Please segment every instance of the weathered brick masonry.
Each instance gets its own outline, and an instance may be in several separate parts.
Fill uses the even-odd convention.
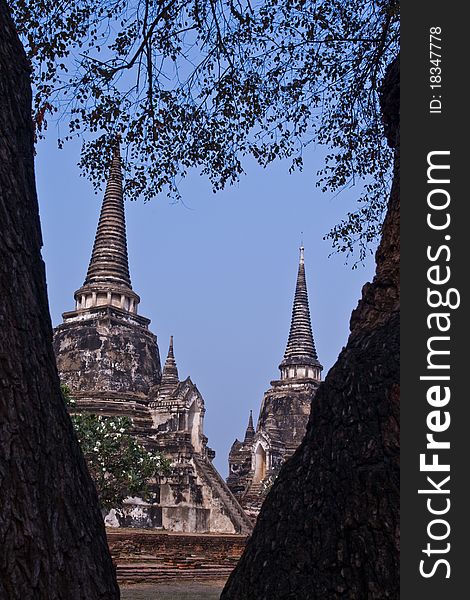
[[[259,513],[267,491],[284,463],[296,450],[304,437],[310,413],[312,401],[320,384],[322,367],[318,359],[312,329],[307,288],[303,245],[301,245],[297,278],[289,336],[284,357],[279,367],[281,375],[280,379],[271,382],[271,386],[264,395],[260,410],[257,426],[255,430],[251,413],[243,442],[235,439],[229,454],[229,475],[227,481],[228,486],[247,514],[255,521]]]
[[[114,507],[105,519],[108,526],[162,528],[169,531],[200,533],[247,533],[251,531],[251,522],[213,465],[214,452],[209,446],[204,431],[205,402],[197,387],[188,377],[180,382],[171,339],[167,358],[162,372],[157,338],[149,329],[150,320],[138,314],[140,298],[132,288],[129,271],[120,152],[117,146],[112,161],[91,258],[84,284],[75,292],[75,309],[63,314],[64,322],[54,330],[54,346],[60,378],[69,388],[78,410],[109,416],[126,415],[132,420],[135,435],[148,449],[161,451],[171,462],[173,472],[167,477],[157,477],[155,484],[155,499],[150,503],[138,498],[128,498],[123,505]]]
[[[117,568],[119,584],[152,583],[178,580],[205,581],[225,581],[236,565],[245,547],[247,537],[240,535],[227,535],[171,534],[149,530],[122,529],[118,530],[108,530],[108,541],[112,556]]]

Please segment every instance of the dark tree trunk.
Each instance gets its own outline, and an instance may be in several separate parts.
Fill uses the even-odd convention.
[[[380,246],[377,252],[377,269],[373,283],[364,286],[362,299],[351,317],[351,333],[346,347],[319,390],[313,404],[306,437],[296,453],[285,465],[264,504],[252,537],[241,560],[226,585],[220,600],[370,600],[399,599],[399,182],[398,159],[399,137],[399,66],[397,60],[389,68],[382,89],[382,109],[386,134],[390,144],[396,151],[394,179]]]
[[[34,175],[29,68],[4,0],[0,0],[0,599],[69,600],[118,599],[119,594],[96,493],[82,456],[61,396],[52,347],[52,332],[46,293],[45,272],[40,252],[42,244]]]

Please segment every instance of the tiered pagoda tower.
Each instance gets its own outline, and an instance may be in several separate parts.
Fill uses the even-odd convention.
[[[137,314],[140,298],[132,289],[129,272],[121,166],[119,149],[116,145],[112,160],[90,262],[84,283],[75,293],[75,311],[63,313],[63,323],[56,328],[54,334],[54,345],[59,373],[62,381],[67,384],[80,409],[86,409],[110,415],[123,414],[133,417],[137,424],[150,425],[148,413],[144,409],[160,383],[161,375],[160,359],[156,336],[149,331],[150,320]]]
[[[84,284],[75,293],[75,311],[63,313],[63,323],[54,330],[54,347],[60,379],[69,387],[77,412],[87,411],[108,416],[127,416],[131,418],[136,436],[147,448],[161,451],[172,463],[171,475],[157,479],[154,485],[155,497],[152,503],[139,498],[128,498],[124,505],[111,510],[106,519],[107,525],[114,526],[162,528],[170,531],[216,533],[249,533],[251,522],[212,464],[215,453],[207,445],[208,440],[203,431],[204,399],[189,377],[180,382],[174,354],[172,337],[162,375],[156,335],[149,331],[150,320],[138,314],[139,297],[132,288],[129,272],[120,151],[115,147],[90,262]]]
[[[322,366],[318,359],[311,324],[305,270],[304,250],[301,246],[290,330],[284,358],[279,366],[281,378],[271,382],[271,386],[265,394],[262,402],[256,430],[254,430],[251,413],[244,441],[235,440],[230,452],[228,485],[247,513],[254,519],[258,514],[267,489],[284,461],[292,455],[303,439],[310,413],[311,403],[321,381]]]
[[[290,380],[311,379],[320,382],[322,366],[319,362],[316,350],[312,331],[305,272],[304,248],[301,246],[297,279],[290,330],[284,358],[279,367],[281,374],[281,380]]]

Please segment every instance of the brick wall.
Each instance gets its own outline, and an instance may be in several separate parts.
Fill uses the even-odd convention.
[[[118,582],[127,584],[138,583],[149,583],[180,580],[203,581],[222,581],[226,580],[238,561],[245,547],[247,537],[238,535],[178,534],[154,531],[121,529],[107,531],[108,541],[113,560],[117,567]]]

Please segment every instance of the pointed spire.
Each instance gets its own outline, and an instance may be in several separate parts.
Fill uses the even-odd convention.
[[[305,377],[320,379],[321,364],[319,363],[312,332],[305,272],[304,248],[302,244],[300,248],[299,265],[293,307],[291,325],[286,349],[283,360],[280,366],[282,379]]]
[[[251,442],[254,437],[255,433],[255,431],[253,423],[252,411],[250,409],[250,415],[248,424],[245,435],[244,441],[245,443],[250,442]]]
[[[115,144],[110,170],[98,225],[91,258],[84,285],[115,284],[131,289],[128,261],[125,218],[123,194],[121,162],[119,143]]]
[[[179,384],[179,378],[178,371],[174,355],[173,344],[173,336],[170,336],[170,341],[168,353],[163,369],[161,382],[158,394],[160,396],[170,396]]]
[[[132,289],[129,273],[121,165],[119,143],[115,144],[114,150],[93,248],[86,278],[82,287],[75,292],[76,311],[92,311],[100,307],[112,307],[136,315],[140,299]]]

